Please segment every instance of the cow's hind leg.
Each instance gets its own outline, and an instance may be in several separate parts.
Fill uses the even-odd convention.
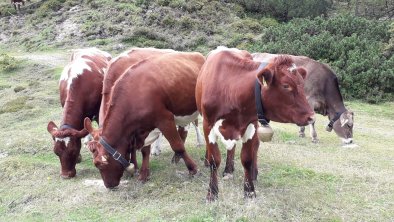
[[[138,180],[143,181],[141,182],[146,182],[149,178],[150,174],[149,163],[150,150],[150,146],[146,146],[141,149],[142,157],[142,163],[138,178]]]
[[[179,125],[178,130],[178,132],[184,144],[185,144],[185,142],[188,132],[185,127],[180,127]],[[172,159],[172,163],[173,163],[177,164],[179,161],[180,160],[180,156],[175,154],[174,155]]]
[[[175,155],[176,155],[183,159],[188,169],[190,174],[193,175],[197,173],[197,166],[196,164],[191,158],[188,154],[185,149],[184,144],[176,128],[176,127],[173,114],[170,112],[166,112],[168,113],[165,113],[158,127],[165,137],[169,142],[171,147],[175,153]]]
[[[231,150],[227,150],[227,152],[226,163],[225,168],[223,172],[223,179],[229,179],[233,177],[234,167],[234,160],[235,148],[235,144],[234,146]]]
[[[310,133],[312,140],[313,143],[318,143],[317,133],[316,132],[315,127],[315,123],[314,121],[311,125],[310,123]]]
[[[217,172],[220,165],[221,159],[220,151],[218,145],[216,141],[209,141],[208,136],[212,127],[209,127],[209,126],[208,122],[204,119],[203,123],[204,135],[206,143],[206,153],[207,161],[210,167],[211,172],[208,193],[205,199],[209,202],[215,201],[218,197],[218,191],[219,193],[218,185]],[[217,140],[217,138],[215,135],[216,139],[214,140]]]

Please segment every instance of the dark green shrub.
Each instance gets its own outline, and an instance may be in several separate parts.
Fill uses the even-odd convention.
[[[2,71],[6,71],[6,72],[14,70],[18,67],[18,60],[13,57],[8,55],[4,53],[2,54],[0,54],[0,72]]]
[[[328,63],[337,74],[340,80],[341,90],[345,98],[360,99],[370,102],[378,102],[394,98],[394,60],[393,53],[388,53],[386,49],[390,36],[388,31],[389,23],[375,20],[368,20],[363,18],[346,15],[342,15],[329,19],[316,18],[314,19],[295,19],[288,23],[268,28],[264,30],[261,41],[247,47],[252,51],[258,52],[283,53],[297,55],[303,55]]]

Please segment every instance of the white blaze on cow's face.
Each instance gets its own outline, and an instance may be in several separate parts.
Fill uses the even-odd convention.
[[[92,71],[92,69],[88,63],[88,62],[92,62],[90,60],[82,58],[75,60],[64,68],[61,76],[60,81],[67,81],[67,90],[69,89],[71,85],[73,80],[84,73],[84,70]]]
[[[63,142],[65,145],[67,147],[70,141],[70,137],[60,138],[55,137],[55,142]]]
[[[237,141],[241,139],[243,143],[245,143],[249,140],[252,139],[256,131],[254,124],[250,123],[247,128],[244,134],[238,138],[232,139],[225,139],[223,135],[221,133],[219,129],[222,125],[224,121],[224,119],[220,119],[215,123],[208,136],[209,142],[213,144],[217,143],[217,138],[220,138],[227,150],[231,150],[235,146]]]

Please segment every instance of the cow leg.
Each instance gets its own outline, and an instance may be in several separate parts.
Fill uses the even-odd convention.
[[[150,146],[146,146],[141,149],[142,157],[142,163],[140,171],[138,178],[138,180],[139,180],[144,183],[145,182],[149,179],[150,174],[149,163],[150,150]]]
[[[198,119],[197,119],[192,123],[194,127],[196,132],[197,142],[196,146],[199,147],[203,147],[205,142],[204,143],[203,137],[198,127]]]
[[[169,113],[163,114],[165,115],[161,122],[160,122],[158,127],[165,137],[169,142],[171,147],[175,153],[175,155],[176,155],[183,159],[188,169],[190,174],[193,175],[197,173],[197,167],[196,163],[192,160],[188,154],[185,149],[184,144],[176,128],[174,117],[172,113],[168,112]]]
[[[305,136],[305,128],[306,127],[302,126],[298,128],[300,129],[299,132],[299,137],[304,138]]]
[[[178,132],[184,144],[185,144],[185,142],[188,132],[185,128],[186,127],[180,127],[179,125],[178,130]],[[180,156],[175,154],[174,155],[172,159],[172,163],[173,163],[177,164],[179,161],[180,160]]]
[[[317,143],[318,142],[317,135],[315,128],[315,123],[314,121],[311,125],[310,123],[310,135],[312,139],[313,144],[314,143]]]
[[[161,147],[163,136],[161,132],[158,138],[151,146],[152,146],[152,150],[151,155],[155,155],[156,156],[160,155],[161,151]]]
[[[137,149],[135,147],[131,147],[130,160],[130,161],[133,165],[134,163],[135,171],[134,175],[139,175],[139,169],[137,161],[136,153]]]
[[[254,172],[255,157],[254,156],[256,153],[254,149],[256,142],[258,145],[257,136],[255,133],[253,137],[253,138],[245,143],[244,142],[242,147],[241,154],[241,161],[244,168],[245,177],[244,178],[244,196],[249,198],[256,197],[256,195],[253,182]]]
[[[206,154],[207,158],[210,168],[211,173],[209,186],[208,193],[205,199],[209,202],[215,201],[218,197],[218,193],[219,191],[218,187],[217,170],[218,169],[220,165],[221,159],[220,151],[217,143],[211,143],[208,138],[208,136],[212,127],[210,127],[208,123],[204,118],[203,123],[204,135],[206,143]],[[217,141],[217,136],[216,139]]]
[[[234,167],[234,160],[235,148],[235,144],[234,146],[231,150],[227,150],[227,155],[225,168],[223,172],[223,179],[229,179],[233,177]]]
[[[253,162],[253,173],[252,178],[255,182],[257,180],[258,172],[258,163],[257,165],[258,159],[258,151],[260,143],[260,142],[257,138],[256,140],[252,140],[252,146],[254,151]]]

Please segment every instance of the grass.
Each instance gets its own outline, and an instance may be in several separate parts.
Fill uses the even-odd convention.
[[[190,130],[186,145],[190,154],[198,164],[200,171],[197,176],[190,178],[183,163],[176,165],[170,164],[173,153],[166,143],[160,156],[150,158],[151,179],[143,185],[132,177],[125,175],[118,191],[109,191],[97,183],[102,178],[93,164],[90,152],[84,147],[81,152],[83,160],[77,167],[77,178],[64,180],[59,177],[60,166],[58,158],[52,151],[52,140],[46,129],[49,119],[59,123],[61,114],[57,88],[59,75],[62,67],[69,58],[63,51],[57,58],[55,62],[42,60],[36,61],[26,59],[17,70],[10,73],[0,72],[0,85],[11,86],[0,89],[0,106],[2,110],[12,104],[19,107],[15,112],[4,112],[0,114],[0,196],[0,221],[190,221],[194,222],[227,221],[392,221],[394,217],[394,154],[394,102],[372,105],[354,101],[346,104],[355,114],[354,140],[360,147],[346,148],[340,146],[340,141],[334,133],[329,133],[324,130],[327,118],[318,115],[316,126],[319,140],[318,144],[311,143],[309,138],[298,138],[298,129],[295,125],[271,123],[275,132],[273,142],[261,144],[259,151],[259,176],[256,184],[257,198],[249,200],[243,199],[243,171],[239,156],[240,146],[236,150],[234,179],[228,180],[219,179],[219,200],[208,205],[205,200],[209,179],[209,170],[203,166],[204,149],[194,148],[195,140],[194,130]],[[14,92],[15,86],[25,86],[25,90]],[[222,161],[226,154],[222,146]],[[57,52],[51,52],[47,54],[53,56]],[[219,171],[223,171],[223,161]],[[13,103],[22,99],[25,102]]]

